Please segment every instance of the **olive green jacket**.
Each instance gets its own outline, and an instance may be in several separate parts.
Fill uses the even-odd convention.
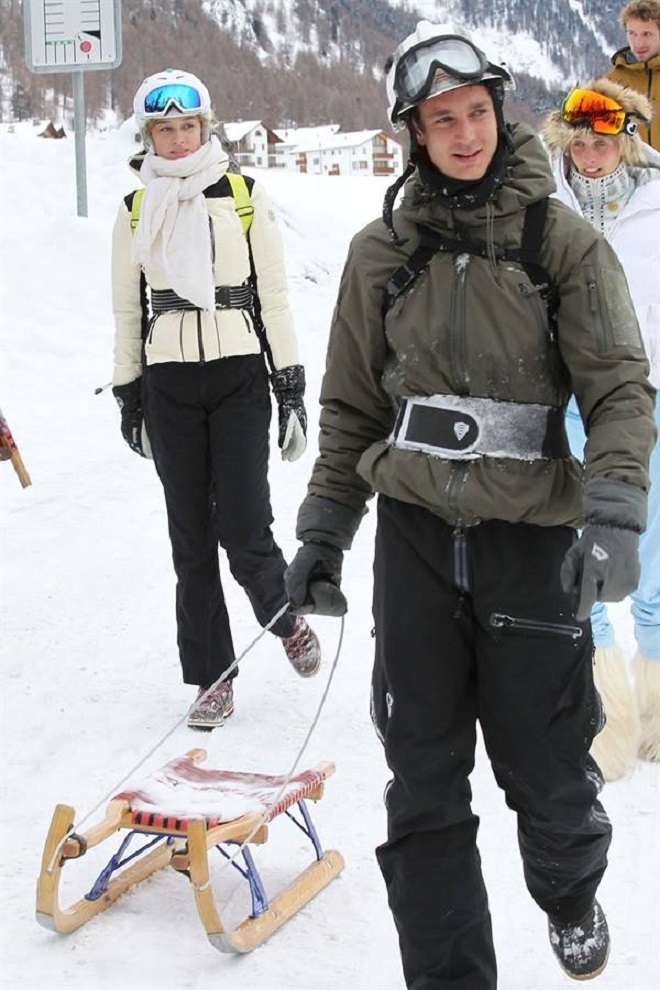
[[[660,151],[660,53],[645,62],[630,61],[631,52],[629,47],[624,47],[615,53],[612,57],[613,68],[607,73],[607,77],[622,85],[628,87],[642,94],[652,102],[655,111],[649,127],[640,122],[638,132],[643,141]]]
[[[512,125],[514,151],[509,156],[507,176],[493,202],[479,208],[449,211],[423,189],[416,172],[407,184],[402,206],[393,213],[396,230],[408,243],[395,247],[381,218],[357,233],[350,246],[333,317],[321,394],[320,449],[308,491],[359,512],[374,491],[425,507],[457,526],[492,519],[547,525],[582,523],[582,483],[598,477],[620,480],[648,490],[648,459],[654,442],[653,389],[647,380],[648,366],[622,268],[609,245],[586,221],[554,199],[549,204],[541,260],[559,290],[558,340],[551,340],[544,306],[520,264],[439,252],[412,286],[383,317],[387,281],[395,269],[410,256],[417,242],[413,220],[452,234],[459,225],[470,237],[513,248],[520,245],[525,206],[555,191],[548,160],[539,139],[527,125]],[[388,440],[402,397],[456,394],[565,408],[572,383],[588,433],[585,472],[574,458],[523,461],[499,456],[457,461],[396,447]]]

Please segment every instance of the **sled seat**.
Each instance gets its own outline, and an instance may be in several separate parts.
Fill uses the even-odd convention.
[[[214,948],[229,952],[249,952],[266,939],[340,873],[345,863],[339,851],[322,849],[306,804],[307,800],[318,801],[323,795],[325,779],[334,773],[334,765],[326,761],[293,777],[284,787],[285,777],[209,769],[197,765],[206,758],[206,751],[197,748],[152,773],[139,787],[119,793],[109,803],[103,820],[82,834],[73,833],[75,810],[61,803],[55,809],[45,845],[37,888],[36,919],[47,928],[63,933],[71,932],[114,903],[126,891],[168,864],[191,880],[199,917]],[[305,833],[314,848],[315,860],[283,890],[270,900],[247,845],[267,842],[268,823],[283,812]],[[249,883],[252,905],[251,914],[232,931],[224,930],[211,887],[208,852],[214,846]],[[118,849],[86,895],[65,909],[59,905],[59,886],[63,865],[84,855],[90,849],[121,830],[127,830]],[[129,854],[125,852],[135,836],[142,836],[143,846]],[[243,865],[226,849],[239,844]],[[296,804],[299,817],[292,814]]]

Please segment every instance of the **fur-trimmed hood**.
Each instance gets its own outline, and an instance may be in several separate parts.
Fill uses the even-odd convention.
[[[633,89],[621,85],[609,78],[603,77],[587,81],[579,88],[591,90],[616,101],[626,113],[633,115],[641,122],[650,122],[653,112],[653,107],[649,100],[642,94]],[[579,134],[589,133],[591,129],[583,124],[571,125],[562,119],[560,110],[553,110],[546,118],[540,131],[550,152],[560,151],[566,154],[572,140]],[[645,147],[638,135],[631,136],[623,133],[617,136],[621,147],[622,160],[628,164],[641,165],[647,162]]]

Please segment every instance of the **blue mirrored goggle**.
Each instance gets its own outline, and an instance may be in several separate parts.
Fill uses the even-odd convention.
[[[164,115],[172,105],[182,113],[187,113],[201,109],[202,103],[200,93],[194,87],[179,83],[173,83],[160,86],[151,91],[144,99],[144,111],[146,115]]]

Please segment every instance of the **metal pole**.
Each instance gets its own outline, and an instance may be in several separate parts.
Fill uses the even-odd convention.
[[[78,216],[87,217],[87,197],[85,135],[86,127],[84,85],[84,71],[77,71],[73,74],[74,120],[75,146],[77,200],[77,210]]]

